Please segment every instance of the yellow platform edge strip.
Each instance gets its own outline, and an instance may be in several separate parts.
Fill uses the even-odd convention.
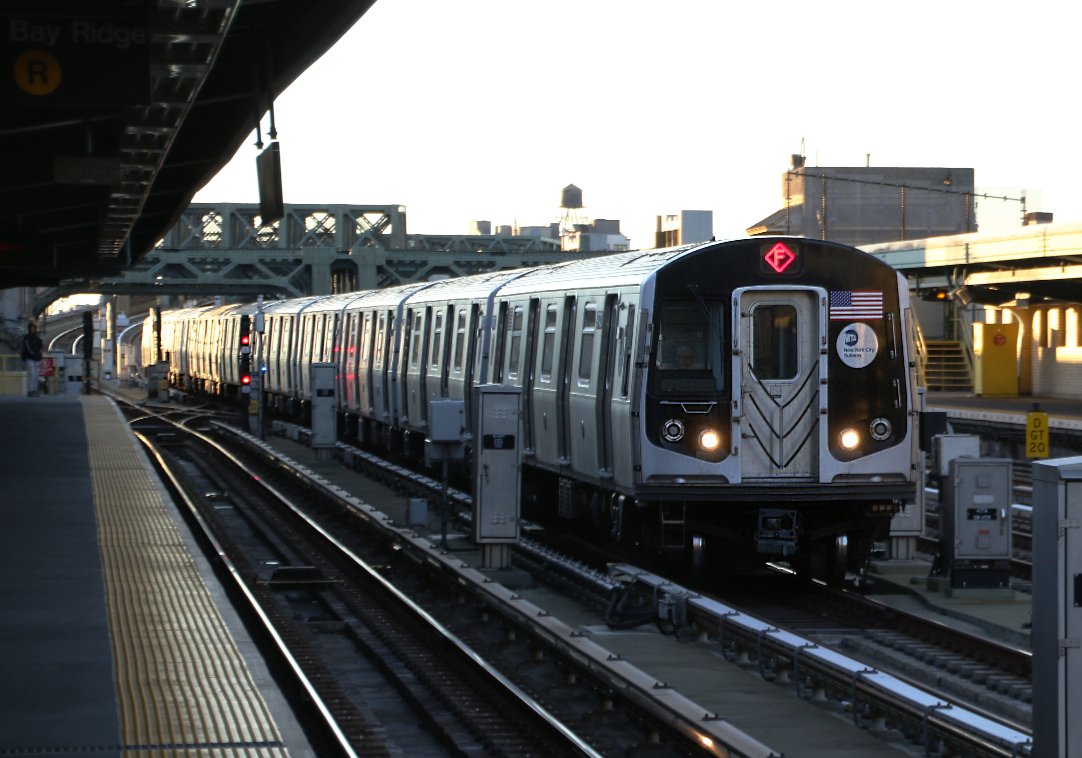
[[[114,404],[101,396],[84,396],[82,401],[115,664],[115,682],[120,711],[121,737],[131,756],[287,757],[278,729],[162,500],[147,463]]]

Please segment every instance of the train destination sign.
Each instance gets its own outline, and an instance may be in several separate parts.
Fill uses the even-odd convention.
[[[760,251],[758,266],[759,272],[767,276],[796,276],[803,273],[802,260],[798,248],[779,241],[771,245],[762,247]]]
[[[5,14],[0,10],[0,49],[6,74],[0,78],[0,104],[67,106],[73,105],[123,106],[148,104],[150,100],[149,35],[145,18],[64,18]]]

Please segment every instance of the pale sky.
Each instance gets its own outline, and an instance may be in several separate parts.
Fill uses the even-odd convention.
[[[618,219],[634,247],[650,247],[656,215],[685,209],[712,210],[718,239],[736,236],[783,205],[782,176],[803,141],[809,166],[865,166],[923,166],[972,167],[978,191],[1027,197],[1027,210],[1054,212],[1056,223],[1082,221],[1082,189],[1074,162],[1082,157],[1077,80],[1082,4],[1058,0],[1031,0],[1025,4],[959,0],[764,2],[729,3],[718,0],[378,0],[360,21],[276,101],[275,114],[282,154],[285,201],[291,204],[400,204],[406,206],[410,233],[465,233],[470,220],[537,226],[559,219],[560,190],[570,183],[582,188],[585,217]],[[229,165],[195,197],[196,202],[257,202],[254,135]],[[1020,203],[999,204],[997,220],[1020,217]],[[977,209],[983,230],[990,231],[991,202]]]

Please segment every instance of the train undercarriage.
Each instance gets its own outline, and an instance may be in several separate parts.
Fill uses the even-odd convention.
[[[529,467],[523,481],[523,505],[526,518],[551,522],[553,515],[562,522],[581,525],[640,560],[680,563],[701,577],[753,572],[768,562],[783,562],[798,573],[838,587],[850,576],[864,572],[876,542],[887,539],[891,519],[898,507],[891,501],[809,501],[792,503],[728,500],[637,500],[625,494],[609,492]]]
[[[523,468],[522,505],[525,519],[588,531],[638,561],[680,564],[702,577],[752,572],[768,562],[785,562],[796,572],[835,586],[842,584],[848,575],[860,574],[865,568],[876,542],[887,539],[891,518],[898,508],[892,500],[827,500],[824,496],[812,501],[697,499],[637,498],[605,489],[526,464]],[[349,414],[343,417],[340,428],[343,438],[400,461],[421,465],[424,460],[424,436]],[[304,421],[305,408],[273,401],[268,404],[272,415]],[[451,470],[457,486],[469,488],[468,461]],[[190,390],[228,398],[228,393],[190,386]]]

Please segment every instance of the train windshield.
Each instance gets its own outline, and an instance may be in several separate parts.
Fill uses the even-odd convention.
[[[722,308],[716,303],[698,300],[664,303],[657,309],[657,341],[654,366],[658,373],[655,389],[663,393],[711,393],[721,390],[725,384],[721,357],[722,347]]]

